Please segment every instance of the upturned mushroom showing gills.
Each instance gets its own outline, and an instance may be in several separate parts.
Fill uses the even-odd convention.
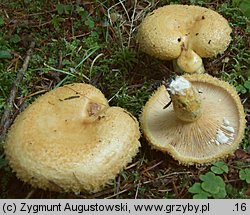
[[[132,159],[136,154],[140,145],[138,140],[140,136],[139,125],[138,121],[130,113],[123,109],[118,107],[110,107],[107,100],[100,90],[91,85],[80,83],[60,87],[49,92],[40,97],[18,116],[11,128],[8,134],[5,146],[5,153],[10,165],[20,179],[31,184],[35,187],[54,191],[67,192],[76,192],[85,191],[94,192],[100,190],[122,170]]]
[[[191,75],[177,76],[167,87],[163,85],[159,87],[146,104],[140,117],[141,127],[146,138],[153,148],[169,153],[177,160],[181,163],[190,165],[195,164],[203,164],[212,162],[233,153],[238,146],[244,136],[245,120],[244,110],[239,97],[233,87],[227,83],[205,74],[195,74]]]
[[[198,6],[178,5],[166,5],[168,6],[161,7],[155,10],[151,13],[143,20],[138,29],[137,40],[140,46],[140,50],[154,57],[164,60],[173,60],[174,69],[178,71],[183,71],[189,73],[205,73],[202,58],[208,58],[224,52],[228,46],[231,40],[230,33],[232,31],[226,19],[213,10]]]

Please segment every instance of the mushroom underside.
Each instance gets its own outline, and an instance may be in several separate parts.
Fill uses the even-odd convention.
[[[244,127],[245,121],[243,108],[235,90],[229,84],[216,80],[217,84],[213,84],[215,79],[206,75],[195,75],[187,77],[200,94],[202,102],[203,112],[200,118],[193,122],[185,122],[177,118],[172,104],[164,110],[164,106],[171,100],[165,86],[161,86],[149,100],[144,108],[140,119],[143,131],[146,137],[153,147],[162,151],[168,152],[176,159],[183,163],[191,164],[196,163],[200,164],[214,161],[233,152],[238,146],[244,134]]]

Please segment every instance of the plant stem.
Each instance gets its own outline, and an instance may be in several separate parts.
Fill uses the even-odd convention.
[[[1,117],[0,128],[1,134],[0,139],[4,138],[6,134],[9,127],[10,127],[11,123],[12,122],[11,117],[13,110],[14,101],[16,97],[17,91],[18,93],[18,88],[28,67],[29,62],[31,57],[32,52],[35,46],[35,42],[33,40],[30,44],[28,51],[21,69],[18,71],[16,79],[13,83],[12,88],[10,92],[10,95],[7,101],[7,107],[4,112],[2,118]]]

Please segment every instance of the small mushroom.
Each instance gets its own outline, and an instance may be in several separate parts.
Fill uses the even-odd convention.
[[[217,160],[234,152],[238,146],[244,135],[245,121],[245,117],[244,110],[236,91],[233,87],[226,82],[217,79],[205,74],[194,74],[177,77],[167,87],[164,85],[160,86],[148,101],[143,109],[140,119],[142,129],[145,136],[153,148],[170,153],[175,159],[184,164],[200,164],[209,163]],[[172,99],[172,103],[168,107],[166,106]]]
[[[137,39],[142,51],[154,57],[164,60],[174,60],[173,62],[175,70],[180,70],[189,73],[204,73],[204,67],[201,58],[208,58],[224,52],[228,46],[231,40],[230,33],[232,31],[226,19],[213,10],[198,6],[178,5],[166,5],[168,6],[161,7],[155,10],[144,19],[138,29]]]
[[[136,154],[140,145],[138,140],[140,136],[138,121],[130,113],[123,109],[118,107],[110,107],[107,100],[101,92],[92,85],[78,83],[60,87],[49,92],[40,97],[18,116],[11,128],[8,134],[5,146],[5,153],[10,165],[20,179],[31,184],[35,187],[54,191],[69,192],[75,192],[86,191],[95,192],[101,189],[121,171],[132,159]]]

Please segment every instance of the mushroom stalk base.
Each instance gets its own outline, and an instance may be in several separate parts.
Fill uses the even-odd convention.
[[[186,73],[193,74],[191,73],[196,73],[200,74],[205,72],[204,66],[202,61],[201,57],[192,50],[190,49],[186,49],[184,48],[181,53],[179,57],[175,60],[173,62],[174,71],[177,72]]]
[[[201,117],[202,113],[202,104],[201,99],[197,91],[191,86],[191,87],[185,90],[184,93],[179,93],[171,94],[170,93],[173,104],[174,111],[177,117],[181,120],[187,122],[191,122],[195,121]]]

